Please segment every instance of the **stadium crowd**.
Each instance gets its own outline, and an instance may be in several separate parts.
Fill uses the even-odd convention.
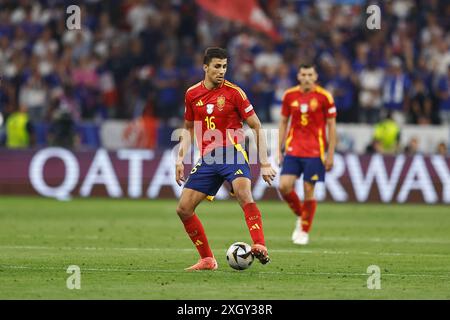
[[[203,78],[202,59],[204,48],[214,45],[226,47],[231,57],[227,78],[244,89],[262,121],[268,123],[278,121],[283,91],[296,84],[296,70],[301,61],[313,60],[318,68],[320,84],[334,95],[338,113],[338,122],[377,124],[388,114],[399,124],[450,124],[450,3],[445,0],[417,0],[377,1],[349,0],[259,0],[260,5],[274,23],[281,39],[277,42],[262,34],[243,25],[215,17],[199,7],[194,0],[112,0],[108,1],[86,0],[77,2],[81,9],[81,30],[68,30],[66,26],[66,8],[73,3],[65,0],[0,0],[0,112],[5,120],[17,110],[25,110],[33,123],[46,122],[51,124],[64,119],[69,126],[86,120],[100,123],[105,119],[134,119],[144,115],[176,128],[182,118],[185,89]],[[381,9],[381,30],[369,30],[366,25],[368,4],[378,4]]]

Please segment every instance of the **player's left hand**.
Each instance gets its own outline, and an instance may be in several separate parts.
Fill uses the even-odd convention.
[[[328,156],[327,158],[326,156],[325,163],[325,169],[327,172],[331,170],[333,167],[334,161],[333,157]]]
[[[267,163],[269,164],[261,164],[261,173],[264,180],[266,182],[267,182],[270,186],[277,173],[272,167],[271,164]]]

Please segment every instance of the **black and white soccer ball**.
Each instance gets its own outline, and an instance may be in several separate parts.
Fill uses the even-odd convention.
[[[244,242],[236,242],[231,245],[227,251],[226,256],[228,264],[234,269],[239,270],[243,270],[248,268],[252,265],[254,258],[251,252],[251,246]]]

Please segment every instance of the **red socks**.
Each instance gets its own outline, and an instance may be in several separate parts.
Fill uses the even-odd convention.
[[[302,213],[300,212],[302,211],[301,202],[296,192],[294,190],[289,193],[290,194],[282,195],[283,199],[287,202],[289,206],[297,216],[301,216]]]
[[[182,221],[185,229],[192,241],[196,247],[201,257],[201,258],[214,257],[208,243],[208,241],[203,227],[201,222],[194,212],[193,216],[184,221]]]
[[[208,243],[208,241],[201,222],[194,212],[193,216],[184,221],[182,221],[185,229],[200,254],[201,258],[210,257],[214,257]],[[255,203],[249,203],[243,206],[243,210],[245,215],[245,219],[252,239],[254,244],[258,244],[265,245],[264,234],[263,234],[261,214]]]
[[[287,202],[289,206],[297,216],[301,216],[302,224],[302,231],[309,232],[311,228],[314,215],[316,210],[317,204],[317,200],[305,200],[302,207],[301,201],[298,196],[294,190],[288,194],[282,195],[285,201]]]
[[[316,209],[317,205],[317,201],[315,200],[305,200],[303,205],[302,214],[302,230],[305,232],[309,232],[310,228],[311,228],[313,219]]]
[[[265,245],[264,235],[262,227],[262,221],[261,214],[255,203],[248,203],[242,207],[245,215],[245,219],[252,239],[254,244],[258,244]]]

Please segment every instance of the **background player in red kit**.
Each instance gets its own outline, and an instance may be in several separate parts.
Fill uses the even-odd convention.
[[[297,76],[299,85],[289,89],[284,93],[279,130],[279,160],[282,167],[279,190],[283,198],[298,217],[295,229],[292,235],[292,240],[295,244],[306,245],[309,241],[309,234],[317,204],[314,194],[315,182],[324,181],[326,171],[332,169],[336,142],[336,109],[332,95],[327,91],[316,84],[318,76],[314,66],[305,64],[300,66]],[[304,201],[303,206],[295,190],[295,182],[303,173]],[[327,153],[325,156],[326,140],[326,127],[328,131],[329,141]],[[291,120],[289,131],[287,131],[289,119]]]
[[[205,79],[186,90],[185,101],[185,128],[182,138],[176,165],[176,180],[179,185],[185,182],[183,160],[193,142],[194,132],[201,151],[202,158],[193,168],[185,184],[177,208],[177,212],[184,225],[186,231],[200,254],[200,261],[185,270],[212,270],[217,269],[217,263],[211,250],[202,224],[194,211],[200,202],[208,197],[213,197],[225,180],[229,182],[240,205],[244,212],[247,225],[253,242],[252,249],[252,254],[264,264],[270,261],[265,243],[260,211],[253,199],[251,191],[250,169],[247,155],[241,144],[244,140],[242,125],[243,120],[252,128],[258,142],[259,158],[263,179],[270,184],[276,173],[267,160],[267,148],[265,138],[261,130],[261,124],[244,92],[240,88],[224,79],[227,68],[227,54],[225,49],[213,47],[206,49],[203,68],[205,72]]]

